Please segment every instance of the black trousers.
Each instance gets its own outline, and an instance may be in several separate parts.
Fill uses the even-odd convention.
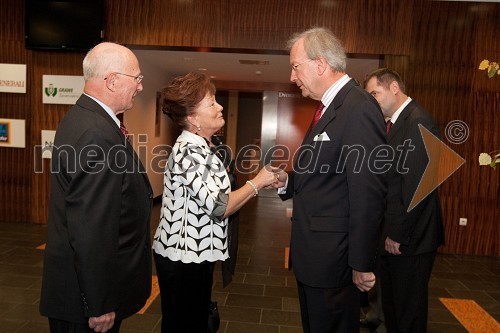
[[[161,300],[162,316],[161,333],[207,333],[208,328],[209,303],[211,300],[211,293],[213,281],[213,272],[215,263],[205,262],[200,264],[194,263],[186,264],[179,261],[173,261],[158,254],[154,253],[155,262],[160,290]]]
[[[433,252],[410,256],[401,256],[387,255],[380,256],[380,278],[382,293],[382,304],[388,333],[425,333],[427,329],[428,305],[428,284],[435,258],[437,252]]]
[[[359,333],[360,292],[353,283],[346,287],[327,289],[311,287],[304,284],[297,280],[302,323],[304,333]]]
[[[49,317],[49,325],[51,333],[94,333],[95,331],[89,328],[88,323],[84,324],[78,323],[73,323],[61,320],[54,319]],[[120,329],[121,321],[115,321],[113,327],[106,333],[118,333]]]

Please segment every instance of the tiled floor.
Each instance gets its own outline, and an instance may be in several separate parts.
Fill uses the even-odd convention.
[[[284,248],[289,245],[290,221],[286,216],[286,208],[291,208],[291,202],[283,202],[274,196],[266,198],[260,196],[243,208],[240,215],[240,242],[237,271],[232,284],[222,289],[220,269],[216,270],[213,297],[218,302],[222,319],[220,333],[290,333],[301,332],[299,310],[295,280],[292,272],[284,269]],[[0,332],[48,332],[47,320],[39,315],[38,307],[43,259],[43,251],[35,249],[46,241],[46,226],[0,223]],[[437,297],[469,299],[474,300],[496,320],[500,320],[500,258],[451,255],[438,255],[431,281],[429,312],[429,332],[434,333],[468,332]],[[137,314],[124,321],[121,332],[160,332],[161,311],[158,297],[143,314]],[[157,226],[160,206],[156,204],[152,219],[152,230]],[[368,333],[368,329],[361,332]]]

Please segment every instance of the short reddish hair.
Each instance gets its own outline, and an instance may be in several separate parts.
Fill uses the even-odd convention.
[[[187,73],[187,75],[176,77],[163,89],[162,94],[163,103],[162,111],[174,121],[177,125],[183,129],[188,128],[187,117],[188,115],[192,114],[192,110],[201,102],[208,92],[209,94],[215,95],[216,89],[209,77],[204,74],[193,72]]]

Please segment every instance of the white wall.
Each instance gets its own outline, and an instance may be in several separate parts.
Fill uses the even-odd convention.
[[[124,115],[124,122],[130,134],[133,134],[133,142],[134,148],[146,169],[150,181],[153,188],[154,196],[161,196],[163,189],[163,168],[165,160],[165,153],[161,151],[164,145],[172,145],[171,136],[176,127],[167,116],[162,113],[160,115],[160,135],[156,138],[155,133],[156,99],[156,95],[169,81],[172,77],[158,73],[158,69],[155,64],[148,62],[147,57],[141,57],[139,54],[138,58],[142,74],[144,75],[143,84],[143,90],[135,97],[134,108],[128,111]],[[162,163],[158,163],[161,159]]]

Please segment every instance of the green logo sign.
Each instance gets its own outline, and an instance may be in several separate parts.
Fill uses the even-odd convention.
[[[56,96],[57,92],[57,88],[52,86],[54,85],[53,84],[49,84],[49,86],[45,88],[45,93],[48,97],[53,96],[53,97]]]

